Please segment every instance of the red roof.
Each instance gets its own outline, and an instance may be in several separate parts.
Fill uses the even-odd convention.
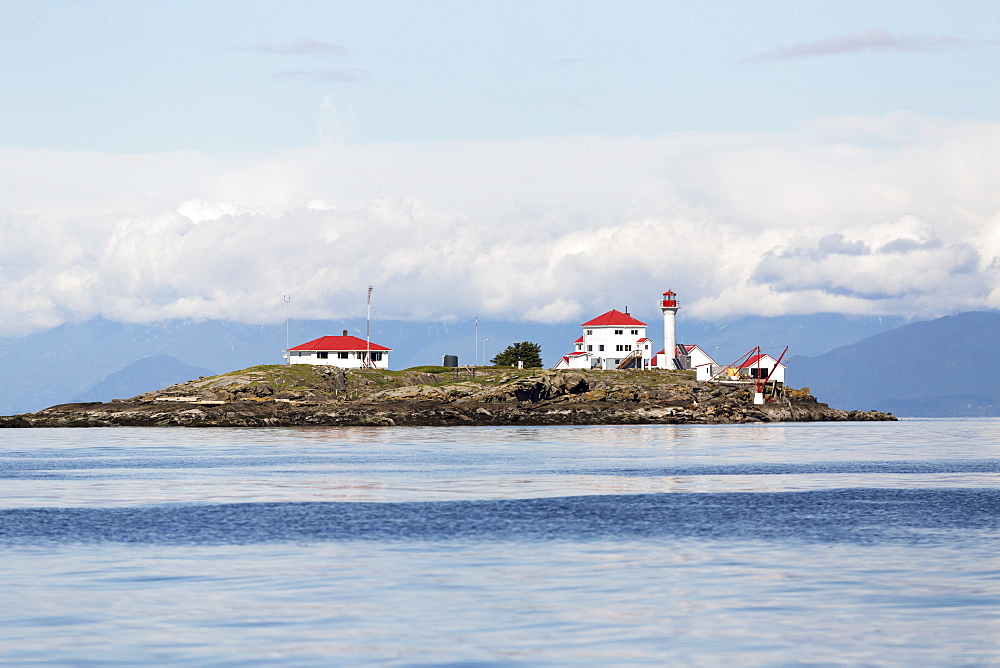
[[[590,321],[586,322],[581,325],[583,327],[619,326],[633,326],[646,327],[646,324],[633,318],[627,314],[613,309]]]
[[[584,337],[582,336],[575,341],[575,343],[583,343],[584,341]]]
[[[364,351],[368,350],[375,351],[391,351],[391,349],[377,344],[373,342],[369,344],[364,340],[357,337],[348,335],[349,336],[325,336],[289,349],[292,351]]]
[[[765,363],[777,362],[774,358],[766,354],[762,354],[753,356],[741,364],[740,368],[747,368],[756,365],[759,361]]]

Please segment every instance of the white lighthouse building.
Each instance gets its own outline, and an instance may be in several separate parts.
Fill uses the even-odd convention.
[[[675,369],[674,357],[669,355],[676,349],[676,315],[679,308],[675,293],[669,290],[662,294],[662,299],[659,304],[663,316],[664,336],[664,346],[663,351],[657,355],[656,366],[661,369]]]
[[[646,324],[626,313],[614,309],[582,324],[582,336],[574,342],[574,352],[562,358],[555,369],[611,369],[626,368],[641,369],[648,368],[651,357],[652,341],[646,337]]]

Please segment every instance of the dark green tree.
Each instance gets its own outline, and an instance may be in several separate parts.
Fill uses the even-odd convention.
[[[538,367],[542,367],[541,349],[540,345],[532,342],[526,341],[510,345],[506,349],[495,356],[490,362],[496,366],[507,366],[516,367],[519,361],[523,361],[525,368]]]

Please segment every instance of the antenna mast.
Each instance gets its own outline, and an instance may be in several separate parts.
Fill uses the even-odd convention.
[[[285,304],[285,311],[286,319],[285,317],[286,333],[286,345],[285,352],[286,364],[290,364],[289,339],[289,319],[288,306],[290,299],[290,295],[283,295],[283,300]]]
[[[372,286],[368,286],[367,293],[367,305],[366,328],[366,357],[365,366],[370,369],[372,366],[370,346],[370,326],[371,304],[371,296],[373,288]]]

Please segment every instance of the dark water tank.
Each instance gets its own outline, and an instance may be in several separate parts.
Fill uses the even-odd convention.
[[[443,355],[443,367],[458,367],[458,355]]]

